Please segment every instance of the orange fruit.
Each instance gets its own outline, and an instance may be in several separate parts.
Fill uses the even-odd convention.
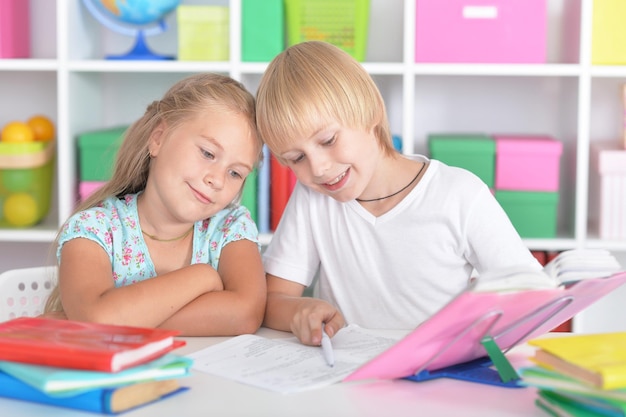
[[[33,131],[28,124],[20,121],[12,121],[7,123],[2,130],[0,140],[4,142],[21,143],[31,142],[35,140],[35,135]]]
[[[48,141],[54,139],[55,135],[55,128],[54,124],[48,117],[41,115],[33,115],[27,122],[28,126],[33,130],[35,137],[35,141]]]

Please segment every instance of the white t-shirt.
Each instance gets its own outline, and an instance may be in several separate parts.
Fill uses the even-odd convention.
[[[280,223],[264,255],[264,267],[272,275],[310,286],[319,268],[319,297],[338,307],[348,322],[370,328],[410,329],[425,320],[466,287],[474,269],[480,274],[513,267],[536,271],[543,269],[524,244],[505,213],[484,182],[469,171],[432,160],[425,174],[413,190],[392,210],[376,218],[355,200],[343,203],[297,184],[288,203]],[[424,156],[414,155],[415,160],[428,161]]]

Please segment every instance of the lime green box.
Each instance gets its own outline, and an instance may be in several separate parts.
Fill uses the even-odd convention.
[[[78,136],[79,158],[79,179],[82,181],[106,181],[110,179],[118,149],[127,126],[125,126],[86,132]]]
[[[496,146],[495,142],[491,136],[479,134],[430,134],[428,137],[428,142],[430,157],[443,162],[448,165],[460,167],[468,170],[476,175],[484,181],[490,189],[494,187],[495,169],[495,160]]]
[[[0,143],[0,227],[14,228],[19,227],[30,227],[40,222],[48,213],[50,205],[55,149],[55,141],[45,142],[13,143]]]
[[[283,0],[242,0],[242,20],[241,24],[242,34],[242,61],[247,62],[269,62],[284,49],[285,43],[285,21]]]
[[[229,61],[229,8],[221,6],[189,5],[179,5],[177,9],[178,39],[178,60],[187,61]]]
[[[316,40],[328,42],[342,49],[350,54],[358,61],[364,61],[366,55],[370,9],[370,0],[285,0],[285,7],[288,43],[292,45],[306,41]]]
[[[521,237],[526,238],[555,238],[557,230],[557,216],[559,196],[558,192],[503,191],[496,189],[495,196],[497,200],[501,205]]]

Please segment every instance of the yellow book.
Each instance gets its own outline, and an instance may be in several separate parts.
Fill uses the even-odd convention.
[[[538,348],[532,360],[537,364],[603,389],[626,388],[626,332],[612,332],[610,333],[586,334],[549,338],[534,339],[527,343]]]

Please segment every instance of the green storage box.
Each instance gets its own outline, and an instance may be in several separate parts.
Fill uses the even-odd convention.
[[[124,132],[128,127],[124,126],[82,133],[78,138],[79,156],[79,177],[81,181],[106,181],[110,179],[115,160]]]
[[[0,228],[30,227],[40,222],[48,213],[50,206],[55,150],[55,142],[52,140],[45,142],[13,143],[0,143]]]
[[[492,137],[487,135],[467,134],[430,134],[428,137],[428,142],[430,157],[443,162],[448,165],[460,167],[468,170],[476,175],[484,181],[490,189],[494,187],[495,169],[495,158],[496,144]]]
[[[558,192],[501,191],[496,189],[495,196],[497,200],[503,208],[521,237],[526,238],[555,238],[557,230],[557,213],[559,197]]]
[[[283,0],[242,0],[242,15],[241,19],[242,31],[242,61],[247,62],[269,62],[284,49],[285,43],[285,21]]]

